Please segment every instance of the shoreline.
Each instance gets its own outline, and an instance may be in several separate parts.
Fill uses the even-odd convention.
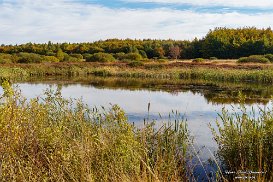
[[[159,63],[151,62],[147,62],[142,65],[132,66],[125,62],[109,63],[51,63],[29,64],[2,64],[0,67],[0,77],[9,79],[24,78],[29,78],[35,76],[85,76],[90,75],[106,77],[138,78],[170,79],[199,79],[209,81],[247,82],[260,83],[273,83],[273,65],[269,64],[237,64],[233,61],[223,61],[199,63],[194,63],[187,61],[178,61],[176,62]]]

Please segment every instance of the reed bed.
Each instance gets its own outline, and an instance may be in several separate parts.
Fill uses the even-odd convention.
[[[55,91],[48,89],[43,97],[27,100],[21,96],[20,91],[12,89],[7,81],[4,81],[2,85],[4,89],[4,93],[1,97],[0,112],[0,181],[185,181],[190,179],[186,163],[188,158],[188,146],[191,141],[186,123],[181,121],[176,121],[174,125],[166,124],[156,130],[154,122],[146,123],[141,129],[137,129],[134,125],[129,123],[123,110],[114,105],[109,109],[88,108],[81,100],[64,99],[61,95],[59,90]]]
[[[241,101],[240,112],[228,112],[225,108],[220,116],[221,120],[216,122],[217,126],[216,128],[211,128],[214,138],[218,145],[218,150],[217,155],[220,160],[222,170],[225,175],[225,177],[231,181],[235,180],[240,181],[273,181],[273,158],[272,154],[273,148],[273,110],[268,108],[260,108],[258,113],[253,110],[249,112]]]
[[[271,67],[258,69],[239,69],[235,68],[195,67],[190,68],[188,67],[168,67],[168,65],[153,65],[153,64],[137,67],[132,67],[124,65],[107,65],[85,64],[40,64],[18,65],[6,65],[0,68],[0,77],[7,77],[11,79],[21,78],[23,77],[27,78],[37,76],[50,76],[48,75],[57,76],[72,76],[70,77],[92,75],[104,77],[113,77],[136,78],[143,78],[166,79],[200,79],[208,81],[217,81],[240,82],[272,83],[273,83],[273,70]]]

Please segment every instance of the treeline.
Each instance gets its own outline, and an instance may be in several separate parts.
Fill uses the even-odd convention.
[[[238,58],[252,55],[256,55],[273,54],[273,32],[270,27],[266,29],[248,28],[235,29],[221,28],[217,28],[213,31],[210,31],[204,39],[200,41],[201,48],[200,53],[201,51],[203,57],[208,57],[212,56],[222,58]]]
[[[195,39],[192,41],[182,40],[184,41],[170,40],[153,40],[149,39],[143,40],[137,40],[125,39],[127,40],[112,39],[104,41],[98,41],[91,43],[55,43],[49,42],[45,44],[40,44],[30,43],[19,45],[0,45],[0,62],[19,62],[26,63],[34,61],[35,62],[56,62],[95,61],[133,60],[158,59],[163,59],[167,58],[172,59],[178,59],[209,58],[213,57],[221,59],[233,59],[253,55],[273,54],[273,32],[270,28],[264,29],[260,29],[253,27],[246,27],[237,29],[219,28],[209,31],[205,37],[201,39]]]

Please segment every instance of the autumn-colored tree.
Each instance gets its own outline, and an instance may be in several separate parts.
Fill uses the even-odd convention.
[[[158,47],[154,49],[154,57],[163,58],[164,58],[165,52],[163,48],[162,47]]]
[[[140,40],[124,39],[126,40],[112,39],[101,41],[97,41],[89,43],[65,43],[59,44],[50,42],[43,44],[28,43],[20,45],[0,45],[0,53],[15,55],[22,52],[28,53],[32,53],[45,56],[54,56],[61,61],[70,56],[68,55],[78,54],[78,56],[86,54],[107,53],[115,56],[116,54],[123,53],[127,54],[130,53],[139,53],[142,57],[151,59],[156,57],[159,58],[169,57],[173,59],[181,58],[184,59],[201,58],[199,57],[208,58],[212,57],[223,58],[237,58],[257,54],[273,54],[273,32],[270,28],[264,29],[260,29],[253,27],[247,27],[238,29],[224,28],[215,28],[214,30],[210,30],[204,38],[200,39],[195,39],[191,41],[185,40],[154,40],[150,39]],[[118,55],[116,59],[121,59],[122,55]],[[4,62],[8,61],[6,58]]]
[[[174,46],[170,47],[170,55],[172,59],[178,59],[180,55],[181,51],[180,47],[176,45],[177,46]]]

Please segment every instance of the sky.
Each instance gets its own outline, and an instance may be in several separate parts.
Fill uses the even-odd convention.
[[[90,42],[114,38],[124,39],[128,38],[135,39],[163,39],[190,40],[204,37],[209,30],[218,27],[224,27],[235,28],[249,26],[255,26],[259,28],[273,27],[273,0],[169,0],[0,0],[0,44],[21,44],[29,42],[40,43],[44,43],[49,41],[56,42]]]

